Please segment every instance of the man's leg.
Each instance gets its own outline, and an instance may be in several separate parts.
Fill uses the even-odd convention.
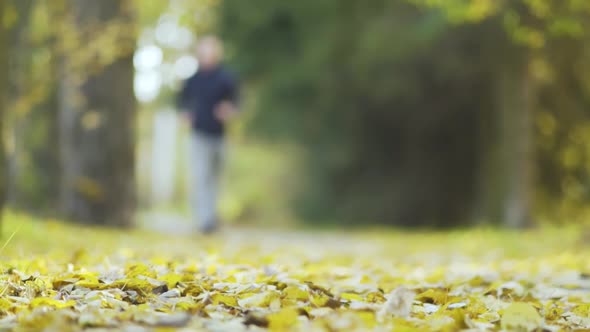
[[[213,158],[212,151],[205,135],[197,133],[191,133],[191,157],[192,161],[191,166],[193,177],[191,185],[192,185],[192,191],[191,204],[193,213],[193,217],[199,226],[200,229],[204,229],[210,212],[208,212],[209,188],[212,160]]]
[[[210,182],[208,187],[210,188],[210,206],[209,211],[211,211],[210,219],[211,223],[208,225],[213,228],[218,227],[219,219],[218,206],[221,176],[224,160],[224,144],[222,138],[213,138],[211,143],[212,151],[211,175],[209,178]]]
[[[198,221],[201,231],[206,232],[213,231],[217,226],[217,200],[219,179],[220,155],[222,148],[221,140],[216,138],[207,136],[203,134],[195,133],[192,136],[192,154],[194,175],[193,184],[193,195],[192,202],[194,214]]]

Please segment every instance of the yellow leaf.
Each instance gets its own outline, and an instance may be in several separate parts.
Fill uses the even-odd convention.
[[[295,327],[298,323],[298,319],[299,313],[297,309],[293,308],[285,308],[278,312],[271,314],[267,317],[269,324],[269,330],[274,331],[284,331],[291,328]]]
[[[12,303],[6,299],[2,298],[0,298],[0,310],[4,310],[4,311],[8,310],[12,307]]]
[[[380,303],[378,304],[385,302],[386,300],[385,296],[380,292],[370,292],[372,293],[368,293],[366,297],[366,301],[372,303]]]
[[[96,111],[88,111],[81,117],[81,121],[82,127],[86,130],[92,130],[96,129],[101,125],[102,121],[102,116],[100,112]]]
[[[250,308],[260,307],[265,308],[269,307],[274,300],[279,300],[279,294],[275,292],[264,292],[256,294],[250,293],[241,295],[238,302],[241,307]]]
[[[105,191],[101,184],[97,181],[93,179],[86,177],[78,177],[75,181],[74,185],[77,191],[81,194],[95,202],[99,202],[103,200],[105,196]]]
[[[322,293],[318,294],[316,294],[312,295],[311,299],[311,303],[316,307],[322,307],[337,308],[341,306],[341,302],[334,299],[326,294]]]
[[[138,264],[129,265],[126,270],[126,274],[127,278],[134,278],[140,276],[144,276],[152,278],[156,278],[156,274],[155,271],[148,266],[140,263]]]
[[[590,304],[582,304],[578,305],[571,311],[575,314],[579,316],[586,317],[590,316]]]
[[[361,311],[357,312],[357,315],[363,322],[367,327],[372,328],[377,324],[376,320],[375,313],[371,311]]]
[[[213,304],[217,305],[222,304],[229,306],[237,307],[238,303],[236,298],[229,295],[218,293],[210,295],[213,302]]]
[[[528,303],[517,302],[512,304],[504,310],[501,320],[501,325],[502,329],[508,330],[525,329],[530,331],[540,327],[543,323],[543,319],[532,305]]]
[[[447,303],[449,300],[448,292],[446,290],[438,289],[430,289],[416,296],[416,300],[423,302],[432,303],[441,305]]]
[[[76,286],[82,287],[94,290],[103,289],[105,285],[104,284],[100,284],[98,281],[88,280],[80,280],[75,283]]]
[[[411,325],[411,323],[404,319],[400,318],[394,318],[393,321],[394,326],[392,330],[392,332],[415,332],[422,331],[425,329],[421,329]]]
[[[178,274],[168,274],[159,278],[159,280],[166,282],[168,288],[171,289],[175,288],[179,282],[183,281],[183,276]]]
[[[109,288],[119,288],[123,290],[133,290],[144,295],[151,293],[153,287],[151,283],[146,280],[142,280],[137,278],[131,279],[120,279],[109,285]]]
[[[204,307],[205,306],[201,303],[183,301],[185,302],[180,302],[175,305],[175,309],[178,310],[189,312],[194,314],[195,313],[200,312]]]
[[[74,307],[76,304],[76,302],[72,300],[68,301],[62,301],[49,298],[36,298],[31,301],[30,306],[32,308],[40,307],[43,306],[47,306],[59,309]]]
[[[342,299],[345,299],[351,301],[353,300],[358,301],[363,301],[363,297],[357,294],[351,293],[343,293],[340,295]]]
[[[217,271],[217,266],[216,264],[212,264],[208,266],[207,265],[206,272],[208,275],[212,275],[216,273]]]
[[[196,296],[200,295],[204,291],[202,286],[197,284],[191,284],[182,290],[182,294],[185,296]]]
[[[283,290],[283,295],[284,293],[285,298],[293,300],[303,301],[307,301],[309,298],[309,293],[296,286],[289,286]]]

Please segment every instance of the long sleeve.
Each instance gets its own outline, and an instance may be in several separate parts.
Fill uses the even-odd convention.
[[[239,103],[240,96],[239,91],[239,83],[235,76],[228,74],[225,80],[225,87],[224,100],[232,102],[236,107]]]
[[[191,111],[194,103],[194,99],[192,85],[192,78],[185,81],[181,90],[177,97],[176,103],[177,109],[184,112],[187,111]]]

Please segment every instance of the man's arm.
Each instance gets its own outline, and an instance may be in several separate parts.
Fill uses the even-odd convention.
[[[223,122],[229,121],[235,117],[239,111],[239,85],[237,81],[234,77],[228,75],[225,85],[225,91],[223,100],[216,106],[215,110],[215,114],[218,119]]]
[[[182,88],[176,99],[176,106],[180,113],[180,114],[186,121],[191,122],[194,120],[193,102],[194,102],[192,94],[191,95],[192,89],[192,79],[187,79],[184,83]]]

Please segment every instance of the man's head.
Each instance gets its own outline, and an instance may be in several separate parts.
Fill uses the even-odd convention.
[[[223,58],[223,46],[221,42],[217,37],[213,36],[206,36],[201,38],[198,44],[197,49],[197,56],[199,61],[199,65],[204,69],[209,69],[214,68],[219,65]]]

